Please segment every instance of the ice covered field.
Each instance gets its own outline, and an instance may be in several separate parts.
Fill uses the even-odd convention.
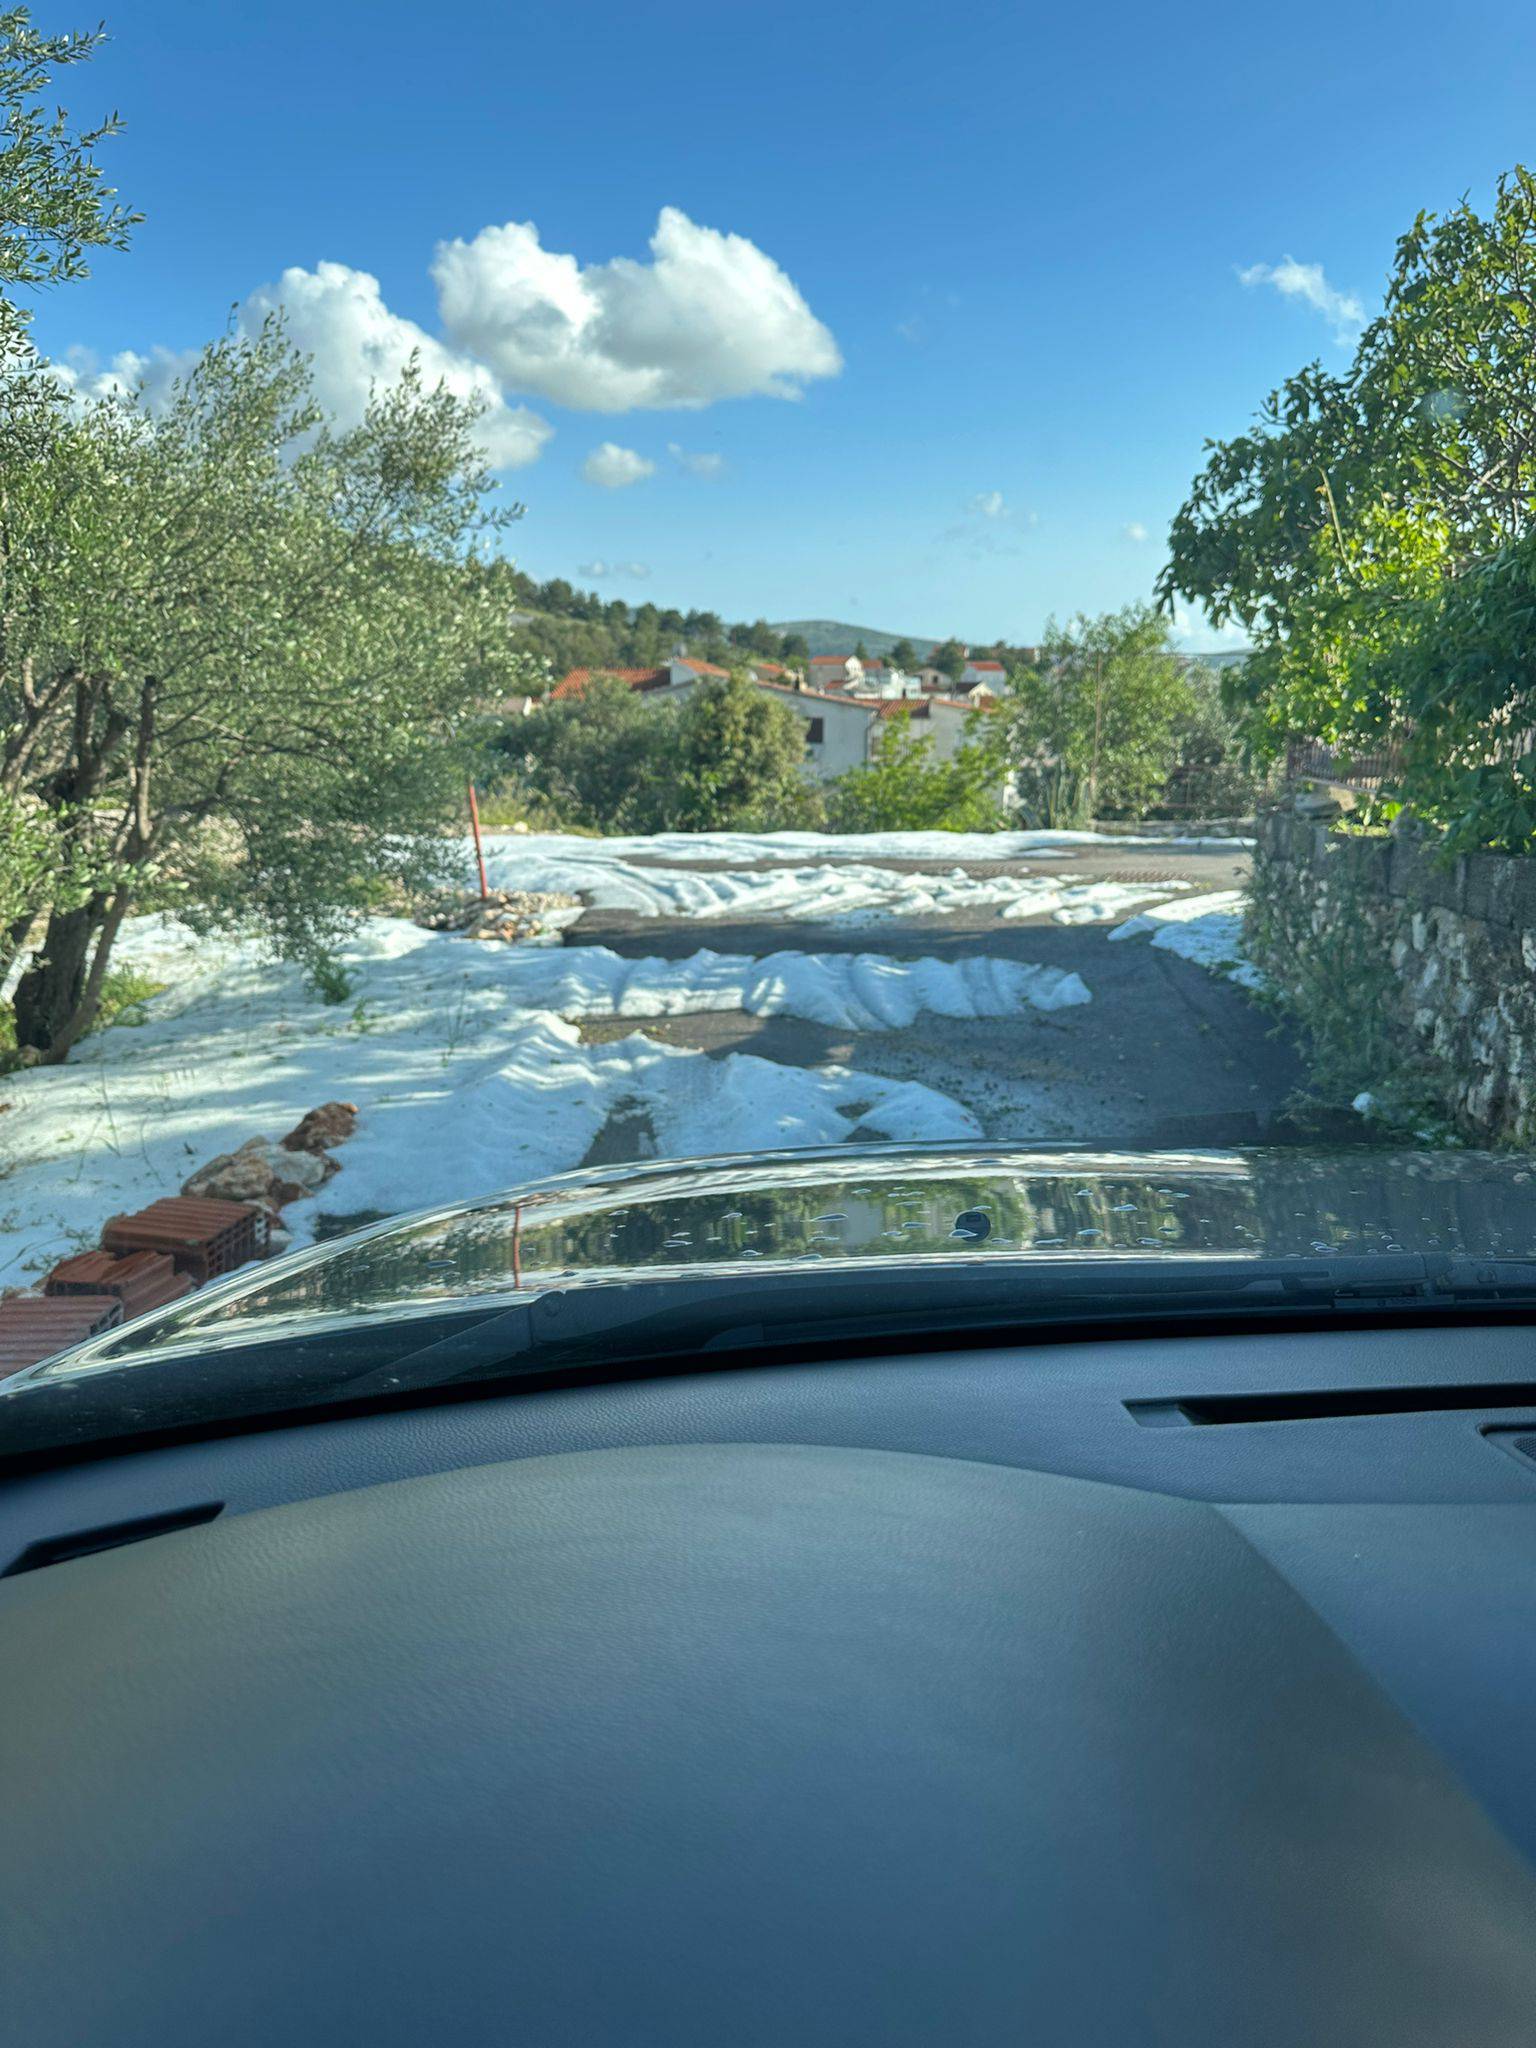
[[[661,1153],[679,1156],[835,1142],[854,1134],[958,1141],[986,1136],[980,1117],[944,1087],[948,1063],[938,1059],[916,1080],[861,1069],[856,1034],[904,1032],[923,1020],[1054,1018],[1070,1034],[1092,1000],[1092,976],[975,949],[957,958],[895,957],[877,950],[817,954],[788,946],[751,957],[699,948],[682,958],[633,958],[577,942],[544,948],[478,944],[391,918],[364,920],[342,957],[355,989],[341,1006],[320,1003],[297,968],[272,961],[254,940],[199,940],[169,919],[150,916],[125,929],[116,962],[169,985],[137,1027],[115,1026],[84,1041],[66,1066],[0,1076],[0,1288],[33,1280],[68,1251],[93,1242],[106,1217],[175,1191],[195,1168],[257,1134],[277,1138],[315,1104],[338,1097],[360,1105],[359,1133],[337,1153],[344,1169],[316,1200],[291,1206],[285,1219],[303,1242],[317,1213],[398,1212],[470,1197],[579,1164],[612,1115],[643,1115]],[[872,922],[990,904],[1001,919],[1046,911],[1058,923],[1102,922],[1143,906],[1109,937],[1149,933],[1153,944],[1241,976],[1237,896],[1191,897],[1188,884],[1151,885],[1032,876],[911,875],[857,857],[798,862],[827,852],[923,859],[937,840],[947,857],[995,862],[1021,851],[1039,857],[1039,835],[902,834],[828,844],[813,834],[608,842],[508,834],[491,842],[492,884],[582,890],[591,902],[688,923],[744,913],[788,929],[808,914]],[[855,1037],[849,1063],[793,1065],[734,1050],[719,1056],[644,1036],[644,1020],[717,1012],[802,1019]],[[635,1019],[635,1032],[584,1044],[582,1019]],[[1085,839],[1046,834],[1069,852]]]
[[[1253,840],[1239,837],[1181,837],[1171,841],[1168,834],[1114,835],[1094,831],[1054,830],[955,832],[935,830],[842,834],[812,831],[681,833],[599,839],[576,835],[516,832],[490,835],[502,848],[530,850],[553,857],[567,853],[646,859],[692,867],[707,862],[742,865],[759,861],[814,860],[858,861],[901,860],[993,862],[1070,856],[1086,849],[1166,847],[1172,844],[1192,853],[1250,849]]]
[[[308,992],[299,969],[269,960],[252,942],[199,940],[157,916],[127,928],[120,962],[169,985],[141,1027],[115,1027],[85,1040],[66,1068],[34,1069],[1,1080],[0,1286],[27,1278],[95,1235],[105,1217],[177,1189],[194,1167],[257,1133],[278,1137],[310,1106],[334,1097],[356,1101],[363,1113],[326,1204],[345,1211],[405,1210],[464,1198],[578,1163],[616,1106],[644,1107],[663,1151],[680,1155],[838,1141],[856,1129],[902,1138],[978,1138],[976,1118],[943,1092],[842,1067],[800,1070],[739,1053],[719,1060],[634,1035],[584,1046],[575,1019],[654,1018],[720,1010],[799,1017],[853,1031],[899,1029],[924,1012],[957,1019],[1072,1008],[1091,999],[1079,976],[1000,959],[894,961],[875,954],[817,956],[787,951],[757,960],[702,951],[682,961],[624,959],[602,948],[529,949],[475,944],[393,919],[369,919],[342,956],[357,985],[350,1003],[328,1007]],[[312,1203],[288,1212],[302,1237]]]
[[[596,840],[564,835],[498,834],[486,840],[487,872],[492,887],[580,893],[596,908],[672,918],[866,922],[952,915],[990,909],[1005,920],[1048,916],[1061,924],[1112,923],[1140,904],[1164,900],[1191,885],[1175,880],[1152,884],[1056,875],[973,876],[960,864],[943,873],[916,873],[879,865],[880,860],[954,860],[990,864],[1008,860],[1064,860],[1091,847],[1133,848],[1167,843],[1073,832],[970,834],[913,832],[841,837],[814,833],[660,835],[649,838]],[[1181,841],[1189,848],[1245,847],[1246,841]]]

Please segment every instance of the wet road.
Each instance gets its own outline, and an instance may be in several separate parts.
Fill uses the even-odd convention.
[[[644,1023],[648,1036],[721,1056],[740,1051],[798,1066],[849,1065],[894,1079],[921,1081],[965,1103],[995,1140],[1075,1141],[1144,1147],[1225,1146],[1271,1141],[1288,1135],[1282,1113],[1305,1079],[1298,1048],[1267,1008],[1230,983],[1141,939],[1109,942],[1111,926],[1062,926],[1044,917],[1004,921],[993,911],[872,921],[680,920],[590,909],[567,935],[569,944],[601,944],[629,957],[681,958],[702,949],[759,956],[777,951],[876,952],[899,958],[986,954],[1078,972],[1092,993],[1092,1003],[1049,1013],[1028,1009],[1001,1019],[955,1020],[924,1016],[902,1031],[853,1033],[791,1018],[714,1014]],[[1231,889],[1247,881],[1247,854],[1228,848],[1194,852],[1173,842],[1160,847],[1100,845],[1048,860],[963,864],[968,874],[1189,883],[1189,894]],[[602,1157],[632,1156],[633,1136],[615,1130]],[[882,861],[879,865],[942,874],[957,863]],[[604,1035],[637,1028],[617,1019]]]

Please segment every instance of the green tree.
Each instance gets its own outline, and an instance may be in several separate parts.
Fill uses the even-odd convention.
[[[503,582],[481,558],[502,520],[486,509],[490,479],[474,447],[474,408],[423,384],[415,366],[347,433],[329,429],[311,399],[308,368],[272,321],[254,341],[232,336],[210,347],[153,421],[133,402],[51,408],[33,463],[5,472],[0,537],[0,792],[51,835],[47,868],[19,915],[48,918],[40,950],[15,991],[17,1042],[49,1061],[62,1060],[93,1019],[116,935],[132,910],[167,901],[214,922],[257,919],[283,951],[318,962],[352,911],[390,882],[416,885],[439,869],[482,707],[506,695],[526,671],[514,649]]]
[[[668,802],[667,828],[679,830],[768,829],[814,822],[818,799],[804,772],[805,741],[801,721],[782,698],[758,688],[739,673],[693,690],[680,711]]]
[[[527,797],[531,809],[559,825],[605,834],[777,827],[815,822],[819,802],[803,771],[804,743],[801,723],[782,699],[756,687],[740,675],[700,685],[681,702],[656,700],[612,676],[594,675],[577,695],[554,698],[527,719],[510,720],[496,740],[514,787]]]
[[[1189,693],[1188,709],[1175,734],[1175,757],[1161,807],[1183,815],[1213,819],[1248,815],[1270,788],[1267,773],[1253,763],[1239,721],[1224,700],[1220,676],[1197,661],[1185,667]]]
[[[578,694],[550,699],[531,716],[508,721],[493,742],[516,789],[528,799],[530,808],[564,827],[606,833],[641,833],[662,829],[667,783],[677,744],[677,706],[653,703],[616,676],[595,673]]]
[[[1167,621],[1147,606],[1135,605],[1096,617],[1080,615],[1064,627],[1049,623],[1039,664],[1010,676],[1008,691],[996,713],[1001,743],[1014,770],[1022,808],[1032,822],[1045,826],[1076,826],[1099,814],[1143,815],[1158,799],[1176,756],[1177,734],[1190,715],[1190,689],[1170,645]]]
[[[1500,549],[1454,578],[1440,578],[1430,593],[1403,607],[1392,650],[1381,662],[1381,677],[1398,713],[1400,740],[1399,786],[1420,821],[1444,831],[1448,850],[1536,853],[1536,532]]]
[[[893,666],[905,670],[911,670],[917,666],[917,653],[912,643],[906,639],[900,639],[891,651],[889,658]]]
[[[808,642],[804,635],[796,633],[782,635],[777,651],[778,658],[785,663],[804,662],[809,659],[810,650]]]
[[[1492,210],[1485,218],[1466,201],[1441,218],[1421,213],[1399,242],[1381,314],[1365,328],[1348,371],[1335,375],[1312,363],[1269,395],[1249,433],[1213,445],[1174,522],[1158,597],[1169,607],[1179,596],[1200,604],[1218,624],[1239,621],[1254,642],[1256,654],[1230,686],[1255,742],[1275,749],[1290,733],[1325,739],[1347,751],[1376,750],[1402,726],[1406,708],[1396,693],[1398,652],[1442,582],[1525,538],[1536,498],[1536,176],[1519,165],[1499,181]]]
[[[958,681],[963,673],[968,657],[967,650],[964,644],[952,637],[933,650],[929,664],[938,669],[954,681]]]
[[[34,291],[88,274],[87,250],[125,247],[131,227],[143,217],[120,206],[92,152],[120,129],[115,113],[88,131],[73,130],[63,109],[47,109],[43,98],[56,72],[89,58],[105,39],[103,30],[83,35],[42,36],[32,25],[27,9],[0,9],[0,352],[16,347],[30,315],[12,296],[17,288]]]
[[[837,829],[848,832],[907,830],[986,831],[999,822],[1002,763],[994,735],[981,724],[983,713],[971,719],[967,739],[950,759],[938,758],[931,735],[913,732],[911,714],[904,709],[881,721],[870,760],[838,777],[831,789],[830,814]]]

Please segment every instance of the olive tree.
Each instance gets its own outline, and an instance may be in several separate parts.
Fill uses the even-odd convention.
[[[153,418],[133,400],[51,405],[35,421],[29,457],[0,473],[0,800],[27,817],[34,871],[39,830],[50,850],[10,926],[45,918],[44,937],[14,995],[18,1045],[59,1062],[92,1022],[116,935],[132,910],[167,901],[208,920],[256,919],[289,955],[320,959],[350,909],[374,899],[385,884],[424,882],[442,863],[441,826],[456,799],[480,708],[510,691],[520,672],[500,587],[484,559],[501,517],[486,508],[490,481],[474,440],[475,408],[423,382],[414,364],[347,432],[331,430],[311,399],[309,369],[273,320],[253,339],[232,336],[211,345]]]
[[[33,28],[26,8],[0,8],[0,353],[17,346],[28,315],[12,296],[16,287],[34,290],[86,274],[86,251],[95,247],[124,247],[130,227],[140,218],[119,205],[92,154],[97,145],[118,131],[115,114],[88,131],[74,131],[64,111],[46,107],[43,97],[58,70],[88,59],[100,44],[103,32],[46,36]]]

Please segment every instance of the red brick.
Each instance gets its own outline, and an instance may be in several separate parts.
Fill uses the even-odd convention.
[[[178,1299],[192,1291],[194,1283],[190,1275],[178,1271],[169,1254],[145,1251],[117,1255],[100,1249],[67,1259],[54,1268],[44,1283],[46,1296],[112,1295],[122,1302],[125,1319],[130,1319]]]
[[[84,1296],[57,1296],[42,1298],[17,1295],[0,1303],[0,1379],[75,1346],[96,1333],[117,1326],[123,1319],[122,1303],[114,1297],[100,1294]]]
[[[165,1254],[198,1285],[231,1271],[268,1249],[269,1221],[264,1212],[247,1204],[192,1197],[167,1197],[132,1215],[112,1218],[102,1230],[102,1247],[109,1252],[155,1251]]]

